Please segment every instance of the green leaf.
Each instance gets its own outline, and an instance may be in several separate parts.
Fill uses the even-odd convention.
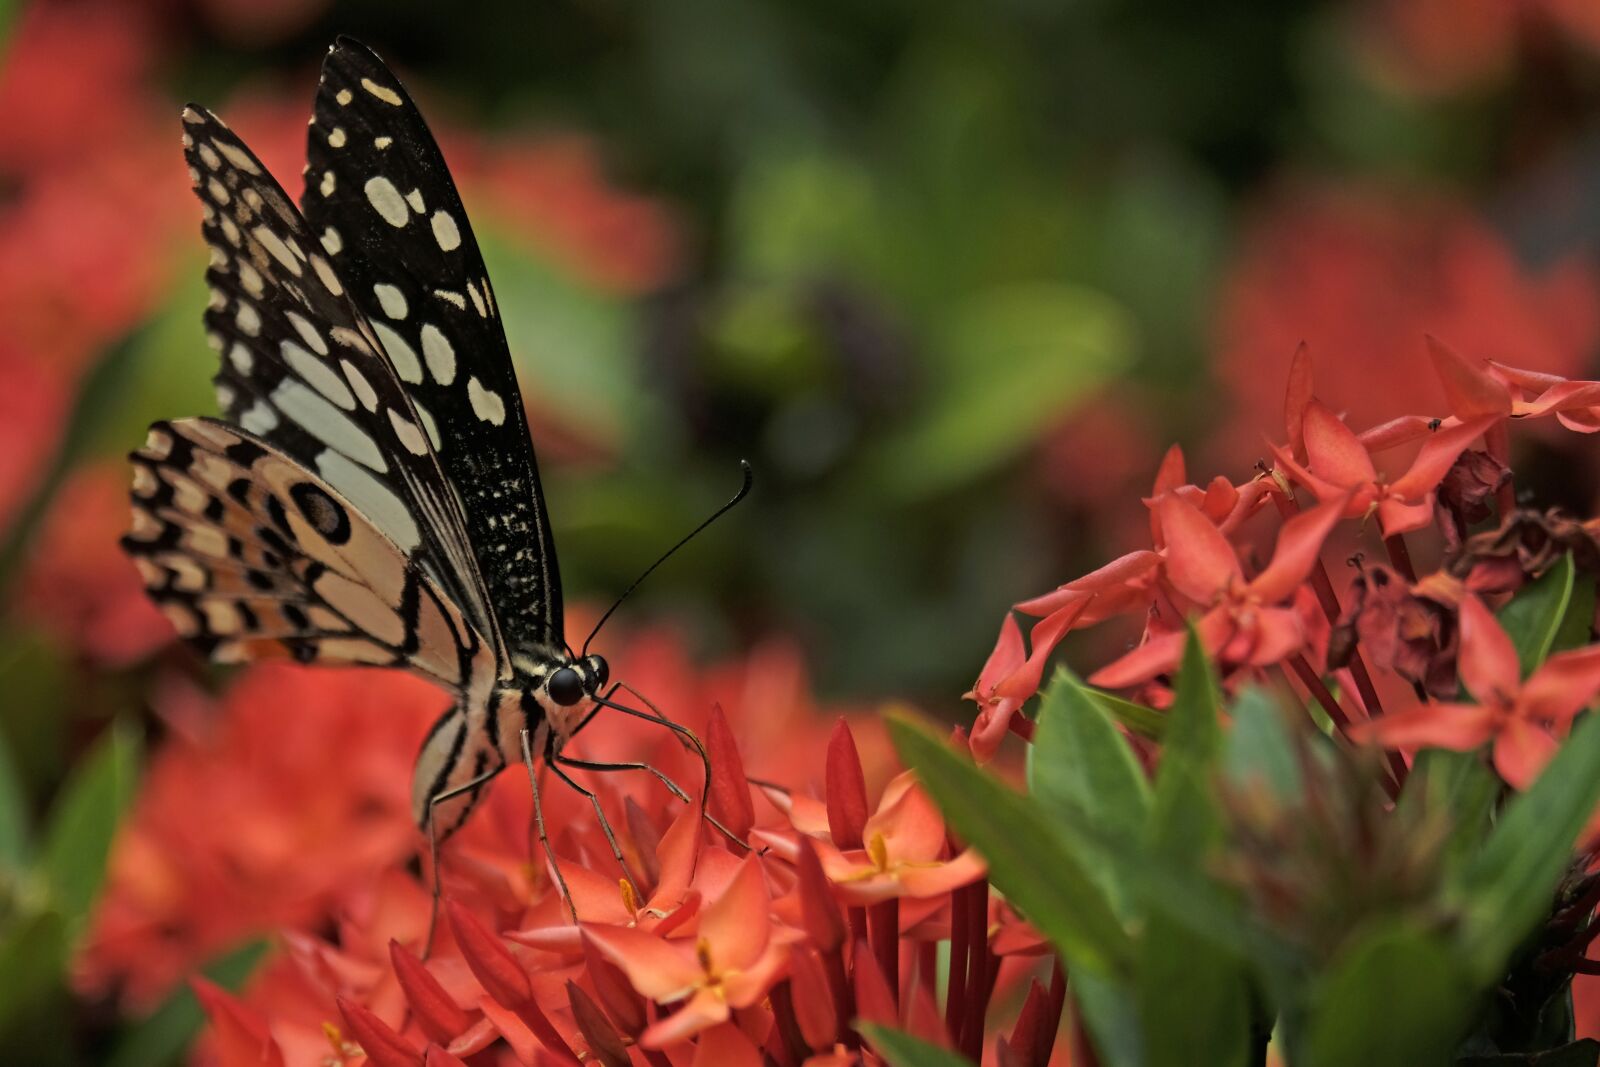
[[[1098,700],[1063,668],[1044,694],[1039,711],[1036,736],[1029,753],[1029,786],[1047,813],[1059,815],[1067,810],[1089,816],[1104,833],[1142,835],[1151,806],[1151,791],[1145,773]]]
[[[1554,891],[1570,863],[1573,843],[1600,799],[1600,714],[1583,715],[1546,769],[1527,792],[1510,801],[1482,849],[1465,870],[1458,885],[1462,912],[1460,942],[1476,977],[1488,984],[1499,979],[1513,950],[1549,912]]]
[[[1360,939],[1335,962],[1319,984],[1308,1020],[1305,1062],[1311,1067],[1401,1067],[1444,1063],[1470,1023],[1476,1005],[1475,990],[1468,985],[1459,960],[1442,936],[1405,926],[1389,926]]]
[[[18,776],[17,769],[4,734],[0,732],[0,884],[4,883],[6,875],[14,876],[28,864],[30,853],[28,834],[26,793]]]
[[[1578,648],[1588,644],[1595,615],[1596,593],[1596,583],[1593,577],[1584,575],[1575,579],[1572,595],[1567,610],[1550,649],[1552,654]]]
[[[1041,702],[1034,742],[1028,752],[1029,791],[1063,832],[1074,839],[1075,846],[1086,858],[1086,871],[1100,885],[1123,917],[1134,918],[1129,895],[1115,868],[1087,835],[1077,832],[1085,820],[1102,836],[1118,839],[1143,839],[1151,803],[1149,782],[1129,746],[1097,701],[1063,668],[1050,685]]]
[[[62,991],[68,955],[66,925],[61,915],[54,911],[44,911],[30,916],[11,926],[0,943],[0,1047],[5,1047],[4,1036],[42,1004]]]
[[[1420,827],[1447,819],[1448,835],[1443,851],[1445,870],[1453,870],[1476,852],[1484,837],[1496,802],[1502,791],[1502,783],[1484,764],[1478,753],[1426,748],[1417,754],[1396,811],[1396,817],[1403,826]]]
[[[188,984],[183,984],[149,1015],[128,1029],[121,1038],[104,1067],[155,1067],[181,1062],[182,1055],[206,1021],[204,1012]],[[265,942],[253,942],[229,952],[207,964],[201,971],[207,978],[226,989],[239,990],[267,949]]]
[[[957,1053],[930,1043],[899,1030],[876,1024],[865,1024],[860,1029],[873,1048],[894,1067],[972,1067],[969,1060]]]
[[[1177,860],[1198,865],[1220,833],[1221,819],[1216,805],[1214,778],[1222,741],[1219,719],[1219,697],[1211,666],[1198,637],[1191,628],[1181,662],[1156,780],[1151,831],[1156,846]]]
[[[1301,767],[1280,706],[1270,693],[1257,687],[1250,687],[1241,692],[1231,708],[1232,725],[1226,740],[1223,763],[1228,778],[1240,788],[1264,787],[1280,798],[1298,797],[1302,788]]]
[[[1014,456],[1130,361],[1134,345],[1132,326],[1123,308],[1102,294],[1063,282],[1009,282],[973,293],[945,308],[928,341],[933,356],[927,400],[916,419],[887,439],[868,458],[865,474],[869,484],[884,487],[907,499],[924,498],[957,488]]]
[[[1519,592],[1499,613],[1498,619],[1507,632],[1517,650],[1522,672],[1525,678],[1548,656],[1565,617],[1573,594],[1575,570],[1572,558],[1569,552],[1559,563]]]
[[[1131,971],[1133,947],[1106,897],[1086,871],[1083,860],[1038,803],[1010,789],[951,750],[942,737],[905,716],[891,715],[888,720],[891,737],[901,760],[913,770],[959,835],[976,846],[989,865],[990,879],[1042,934],[1068,955],[1071,966],[1111,976],[1123,976]]]
[[[1166,714],[1146,706],[1085,685],[1083,689],[1109,715],[1129,731],[1149,739],[1159,741],[1163,737],[1167,723]]]
[[[74,936],[97,896],[102,883],[110,847],[121,815],[133,795],[137,774],[140,744],[133,729],[114,723],[69,778],[51,813],[42,846],[42,867],[54,906],[59,909]]]

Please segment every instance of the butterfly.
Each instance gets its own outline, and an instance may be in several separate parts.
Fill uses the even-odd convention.
[[[413,815],[435,846],[464,823],[487,783],[506,766],[538,757],[600,808],[558,765],[615,770],[561,757],[562,746],[603,705],[655,720],[693,738],[666,718],[609,701],[607,660],[566,644],[557,556],[513,365],[484,261],[442,153],[409,95],[375,52],[342,36],[324,60],[309,131],[305,188],[298,208],[247,146],[216,116],[197,105],[184,109],[182,142],[209,249],[206,337],[221,359],[214,386],[223,415],[156,422],[132,458],[132,526],[122,544],[138,568],[148,593],[182,636],[221,663],[273,659],[400,668],[436,683],[453,698],[422,744],[412,782]]]

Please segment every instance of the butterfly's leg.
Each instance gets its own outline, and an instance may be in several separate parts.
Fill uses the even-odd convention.
[[[439,870],[439,838],[434,816],[435,807],[439,804],[480,788],[498,774],[501,768],[496,768],[453,788],[440,792],[429,799],[426,822],[429,842],[429,855],[431,870],[431,898],[429,923],[422,956],[425,960],[430,953],[438,916],[442,888]]]
[[[639,892],[639,886],[622,852],[597,795],[579,784],[562,770],[561,764],[568,762],[558,755],[548,763],[553,773],[575,791],[589,800],[596,814],[600,826],[612,853],[636,899],[644,899]]]
[[[524,764],[529,776],[533,800],[533,807],[538,837],[567,907],[571,919],[576,924],[578,920],[572,898],[549,839],[542,809],[541,793],[530,743],[530,733],[526,728],[519,731]],[[542,748],[549,725],[542,722],[538,728],[539,741]]]
[[[694,803],[689,794],[667,775],[650,764],[639,762],[625,762],[611,763],[587,761],[559,755],[557,762],[564,766],[601,773],[623,771],[643,771],[652,775],[666,787],[676,798],[685,803]],[[708,812],[703,812],[702,817],[732,842],[748,850],[752,848]]]

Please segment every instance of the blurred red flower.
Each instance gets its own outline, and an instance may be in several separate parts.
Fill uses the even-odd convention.
[[[1243,411],[1223,439],[1214,442],[1218,456],[1258,453],[1262,433],[1276,437],[1282,432],[1283,380],[1293,354],[1303,341],[1317,358],[1319,396],[1351,426],[1368,427],[1429,407],[1428,398],[1443,398],[1428,358],[1425,334],[1446,338],[1473,362],[1491,359],[1575,378],[1600,338],[1600,286],[1591,262],[1569,257],[1540,272],[1522,266],[1502,239],[1461,207],[1445,199],[1368,187],[1335,190],[1291,183],[1262,205],[1248,228],[1224,291],[1218,324],[1219,374]]]
[[[173,640],[172,628],[150,600],[131,560],[119,548],[116,541],[128,525],[127,475],[120,463],[79,468],[55,496],[35,539],[14,607],[32,624],[49,632],[69,647],[101,664],[115,667],[133,663]]]
[[[1366,5],[1358,22],[1362,45],[1385,82],[1415,93],[1448,93],[1502,78],[1513,68],[1523,41],[1541,31],[1553,30],[1593,51],[1600,51],[1600,8],[1588,0],[1374,0]]]

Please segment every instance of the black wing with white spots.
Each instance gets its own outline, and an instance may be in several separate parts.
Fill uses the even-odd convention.
[[[304,214],[332,258],[352,300],[371,323],[406,390],[429,424],[441,466],[461,496],[469,538],[507,646],[519,650],[556,649],[563,643],[562,605],[556,557],[518,387],[489,279],[463,206],[440,150],[415,105],[383,62],[363,45],[342,37],[325,60],[309,137]]]
[[[436,460],[437,428],[401,382],[405,359],[396,364],[351,298],[331,242],[315,238],[300,213],[257,158],[221,120],[203,109],[192,107],[184,112],[185,153],[204,212],[203,233],[212,253],[206,277],[212,294],[205,318],[209,338],[222,357],[216,384],[221,407],[232,422],[267,442],[332,485],[452,597],[476,628],[500,648],[486,589],[469,546],[461,505]]]

